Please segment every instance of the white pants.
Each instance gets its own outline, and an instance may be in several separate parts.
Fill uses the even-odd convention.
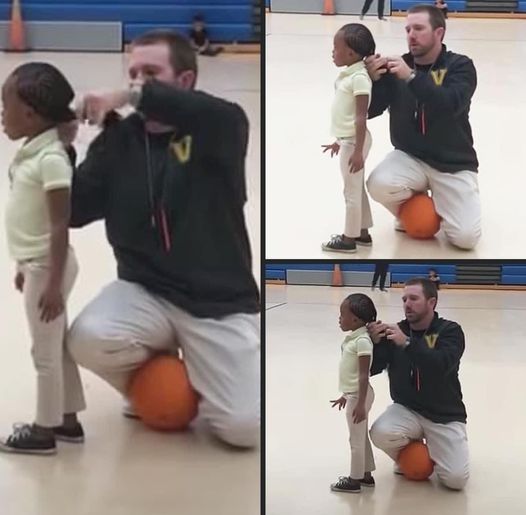
[[[476,172],[462,171],[454,173],[445,173],[437,171],[422,161],[402,151],[394,150],[371,172],[367,182],[367,188],[372,198],[383,205],[397,217],[400,206],[417,192],[424,192],[431,190],[437,213],[442,219],[441,227],[450,243],[462,249],[473,249],[481,236],[481,210],[477,176]]]
[[[77,413],[86,407],[78,369],[64,345],[67,325],[66,311],[49,323],[40,320],[41,310],[38,305],[41,296],[47,284],[49,276],[48,257],[26,261],[18,263],[18,270],[24,277],[23,297],[32,341],[32,355],[37,374],[37,406],[35,423],[44,427],[62,426],[64,413]],[[66,302],[79,270],[74,253],[70,250],[67,259],[62,288],[63,297]]]
[[[373,224],[369,201],[364,183],[364,169],[354,173],[350,173],[350,169],[349,160],[355,149],[355,138],[344,139],[337,140],[340,145],[339,160],[340,158],[340,169],[344,184],[344,196],[346,207],[346,215],[345,220],[344,235],[351,238],[356,238],[360,236],[361,230],[371,228]],[[364,162],[366,160],[370,150],[372,142],[370,132],[366,131],[363,153]]]
[[[368,431],[368,417],[357,425],[353,421],[353,411],[357,404],[359,395],[358,393],[345,394],[347,399],[346,416],[350,434],[351,460],[350,477],[357,480],[362,479],[366,472],[371,472],[375,470],[375,463]],[[365,404],[366,413],[368,414],[374,401],[374,391],[369,384]]]
[[[191,383],[201,396],[199,415],[207,422],[218,437],[233,446],[252,447],[258,443],[260,423],[260,336],[258,315],[236,314],[217,319],[194,317],[161,297],[152,294],[138,284],[117,280],[108,285],[80,314],[72,325],[68,339],[69,346],[74,359],[82,366],[91,370],[126,396],[130,375],[155,353],[182,350]]]
[[[469,456],[466,429],[466,424],[459,422],[451,422],[443,424],[435,423],[397,403],[388,407],[386,411],[375,421],[371,429],[371,437],[373,444],[385,452],[396,462],[400,450],[412,441],[425,439],[431,458],[435,463],[435,471],[439,480],[447,487],[458,490],[463,489],[469,477]]]

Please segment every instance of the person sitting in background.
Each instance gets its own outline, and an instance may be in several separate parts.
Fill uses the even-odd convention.
[[[431,268],[428,272],[428,276],[429,280],[433,282],[438,290],[440,289],[440,277],[435,269]]]
[[[214,56],[218,54],[224,50],[223,47],[212,47],[210,43],[207,30],[205,26],[203,15],[196,15],[193,19],[192,28],[190,32],[190,41],[193,48],[199,55]]]
[[[448,17],[448,7],[447,3],[444,2],[444,0],[435,0],[435,6],[441,10],[443,14],[445,19],[449,18]]]

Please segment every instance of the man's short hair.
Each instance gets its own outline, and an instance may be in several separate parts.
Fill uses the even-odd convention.
[[[175,75],[188,70],[193,71],[197,78],[197,61],[195,52],[191,46],[188,38],[184,35],[172,30],[162,29],[156,29],[145,33],[139,36],[132,41],[132,46],[143,46],[164,43],[168,46],[170,55],[170,61]]]
[[[440,28],[446,29],[446,23],[444,15],[441,9],[433,5],[421,4],[411,6],[408,10],[406,14],[421,13],[423,12],[428,13],[429,17],[430,24],[433,30]]]
[[[405,282],[405,286],[421,285],[424,295],[426,299],[435,298],[438,302],[438,291],[434,282],[427,278],[416,277],[410,279]]]

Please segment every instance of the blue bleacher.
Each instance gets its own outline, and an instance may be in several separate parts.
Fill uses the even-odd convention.
[[[391,6],[393,11],[407,11],[411,6],[423,3],[435,3],[433,2],[424,2],[413,0],[392,0]],[[460,11],[466,11],[466,1],[452,1],[448,0],[447,3],[449,12]]]
[[[501,274],[502,278],[502,284],[513,285],[526,285],[526,265],[503,265]]]
[[[146,30],[157,28],[173,28],[185,33],[189,31],[193,16],[199,13],[203,15],[212,41],[237,41],[244,42],[253,40],[253,0],[179,0],[175,6],[173,0],[114,0],[43,0],[35,1],[27,0],[22,3],[22,14],[25,21],[84,21],[89,22],[118,21],[123,23],[123,38],[126,43]],[[0,20],[6,20],[10,18],[11,1],[0,0]]]

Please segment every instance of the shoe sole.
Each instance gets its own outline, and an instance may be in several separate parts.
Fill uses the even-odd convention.
[[[331,252],[350,253],[356,253],[357,251],[357,249],[348,250],[340,249],[334,249],[326,247],[322,245],[322,250]]]
[[[76,444],[84,443],[85,439],[84,436],[80,437],[74,437],[66,436],[55,434],[55,440],[70,443],[78,443]]]
[[[355,240],[356,244],[359,245],[369,247],[373,246],[372,245],[372,241],[370,242],[361,242],[357,240]]]
[[[3,443],[0,443],[0,451],[7,452],[5,453],[20,454],[43,455],[53,455],[57,453],[56,447],[51,449],[24,449],[11,447]]]
[[[374,488],[375,486],[374,482],[373,484],[362,483],[361,481],[361,486],[363,487],[370,488]]]
[[[331,486],[331,491],[337,492],[350,493],[361,493],[361,489],[355,490],[342,489],[336,488]]]

